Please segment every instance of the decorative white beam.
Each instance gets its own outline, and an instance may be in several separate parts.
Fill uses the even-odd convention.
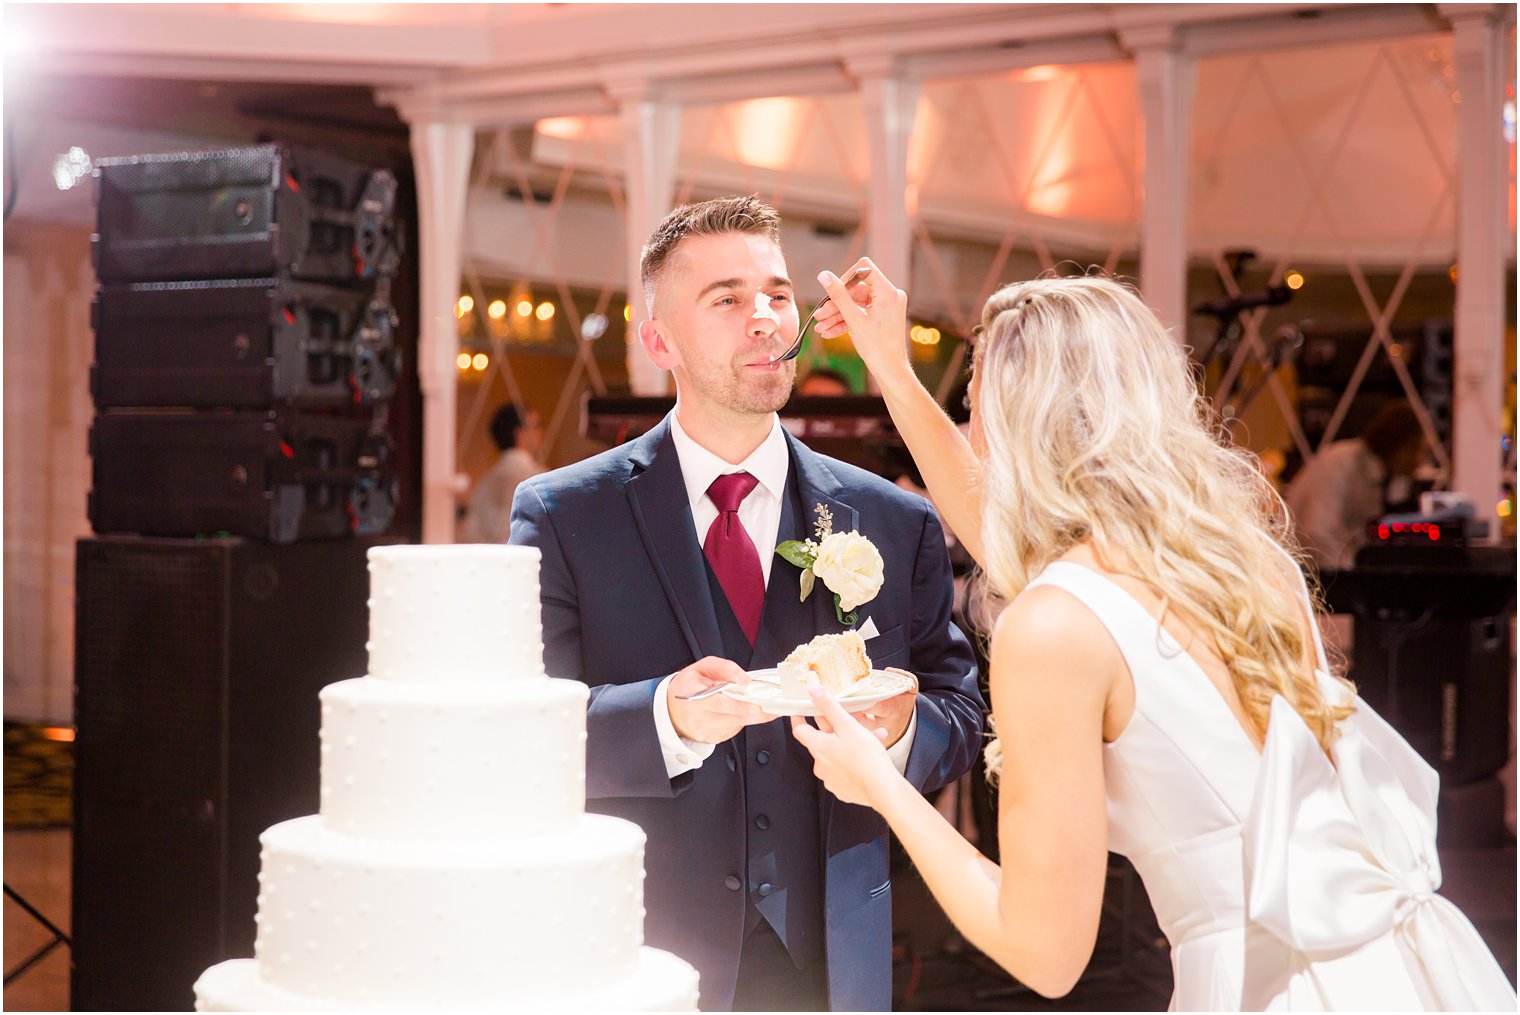
[[[1327,42],[1391,38],[1442,30],[1426,4],[1139,4],[1034,4],[834,4],[777,7],[789,28],[783,40],[756,39],[741,47],[730,45],[736,8],[731,5],[569,5],[534,24],[500,22],[494,42],[497,53],[512,56],[487,67],[474,60],[439,76],[438,95],[445,102],[531,96],[577,89],[595,80],[642,78],[661,88],[665,98],[685,104],[782,94],[825,94],[841,88],[838,62],[871,55],[879,59],[902,58],[907,75],[917,78],[956,76],[1045,63],[1093,62],[1123,57],[1113,40],[1131,31],[1167,27],[1186,32],[1186,53],[1196,56],[1263,48],[1290,48]]]
[[[469,122],[480,128],[508,129],[532,125],[542,119],[552,117],[590,115],[611,115],[617,111],[617,106],[598,86],[578,89],[522,95],[512,95],[465,100],[440,101],[433,97],[414,107],[419,115]]]
[[[1454,329],[1453,428],[1453,489],[1469,496],[1497,539],[1497,505],[1502,495],[1501,409],[1504,393],[1505,266],[1514,252],[1504,210],[1507,204],[1506,181],[1507,144],[1503,136],[1504,56],[1501,4],[1442,4],[1439,10],[1451,20],[1455,82],[1461,97],[1458,115],[1458,273]]]
[[[906,57],[905,64],[910,75],[918,80],[982,77],[1036,66],[1099,63],[1127,60],[1129,55],[1108,30],[1091,36],[1036,41],[1018,46],[988,45],[945,51],[930,51]]]
[[[62,77],[79,76],[146,78],[174,80],[224,81],[380,86],[402,86],[420,83],[437,76],[437,68],[393,63],[377,64],[339,61],[210,56],[68,51],[47,53],[45,60],[46,73]]]
[[[907,76],[899,59],[859,53],[846,58],[846,67],[858,83],[870,155],[867,203],[867,253],[881,270],[899,285],[910,289],[911,245],[912,241],[908,204],[910,200],[907,172],[908,153],[921,91],[919,82]]]
[[[1208,20],[1186,27],[1185,52],[1193,57],[1215,56],[1235,53],[1308,48],[1437,33],[1446,28],[1428,4],[1397,3],[1393,4],[1312,5],[1301,10],[1283,11],[1235,20]],[[1252,14],[1258,13],[1252,4],[1239,5]]]
[[[395,20],[383,13],[365,22],[296,15],[270,16],[270,10],[239,10],[236,4],[105,4],[71,5],[29,4],[6,6],[6,31],[12,46],[24,39],[26,59],[41,64],[65,54],[146,58],[166,69],[177,61],[235,63],[253,67],[292,64],[389,68],[381,77],[367,79],[366,84],[398,80],[397,74],[407,68],[430,70],[486,65],[494,59],[489,36],[470,24],[398,20],[410,5],[394,5]],[[316,5],[286,5],[288,11]],[[218,77],[234,76],[225,70]]]
[[[1155,28],[1126,30],[1122,42],[1134,53],[1144,130],[1140,256],[1141,291],[1146,302],[1181,341],[1185,340],[1187,320],[1188,198],[1190,115],[1194,69],[1192,59],[1181,52],[1179,35],[1169,25]]]
[[[669,375],[650,362],[637,337],[638,324],[649,317],[639,276],[642,246],[671,207],[675,185],[675,169],[681,129],[680,106],[650,91],[641,80],[608,83],[608,91],[618,103],[625,151],[627,202],[625,249],[628,305],[631,309],[627,338],[626,360],[631,391],[636,395],[666,395],[669,390]]]
[[[821,63],[713,73],[701,76],[669,79],[661,84],[664,97],[683,106],[714,105],[742,100],[780,96],[814,96],[849,92],[854,90],[854,83],[836,59],[830,59]]]
[[[410,120],[419,219],[420,317],[418,368],[423,404],[422,540],[426,543],[446,543],[454,541],[456,456],[458,331],[455,310],[461,271],[464,215],[475,132],[472,124],[435,119]]]

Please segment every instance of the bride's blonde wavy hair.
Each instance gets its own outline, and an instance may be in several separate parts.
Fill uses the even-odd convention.
[[[1264,737],[1273,697],[1281,694],[1301,716],[1327,752],[1349,707],[1329,701],[1303,660],[1314,657],[1298,590],[1270,577],[1284,571],[1283,549],[1296,553],[1283,502],[1246,452],[1229,444],[1197,386],[1183,349],[1132,289],[1106,277],[1043,278],[1003,287],[986,302],[975,360],[979,383],[976,413],[985,444],[982,532],[985,576],[996,595],[1011,601],[1041,570],[1080,541],[1091,539],[1101,560],[1153,588],[1164,604],[1207,637],[1228,670],[1247,717]],[[989,765],[998,755],[996,742],[989,749]]]

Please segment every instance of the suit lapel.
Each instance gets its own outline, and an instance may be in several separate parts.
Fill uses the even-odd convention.
[[[696,539],[693,519],[676,451],[669,435],[669,417],[636,441],[629,455],[635,471],[625,487],[635,522],[652,565],[694,658],[723,654],[723,643],[700,545]]]
[[[798,645],[821,633],[836,633],[842,630],[834,611],[832,594],[819,581],[805,604],[799,601],[801,569],[779,557],[773,558],[760,630],[750,668],[775,665]],[[787,433],[800,510],[790,491],[784,500],[777,542],[813,537],[816,506],[821,505],[831,514],[833,531],[850,531],[858,527],[858,514],[854,508],[836,498],[842,488],[822,458]]]
[[[854,507],[838,498],[843,491],[842,486],[829,467],[826,461],[788,433],[787,438],[792,451],[792,461],[798,476],[798,486],[805,517],[799,520],[796,533],[788,538],[803,538],[813,535],[813,523],[817,518],[814,507],[821,504],[831,515],[831,527],[834,532],[859,531],[859,515]],[[833,594],[819,581],[806,604],[811,607],[811,627],[792,641],[792,647],[819,633],[838,633],[844,629],[835,615]],[[820,837],[820,858],[825,868],[825,886],[830,882],[828,868],[836,850],[830,845],[837,800],[831,793],[819,791],[818,798]],[[794,588],[800,569],[781,561],[777,562],[787,573]],[[774,570],[771,575],[773,583],[777,576]]]

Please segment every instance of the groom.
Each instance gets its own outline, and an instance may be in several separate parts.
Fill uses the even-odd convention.
[[[810,538],[826,512],[835,532],[857,531],[877,546],[885,564],[881,590],[856,612],[874,668],[903,667],[918,676],[918,688],[873,706],[867,723],[885,729],[898,768],[923,792],[947,785],[971,767],[982,746],[982,710],[971,649],[951,622],[952,583],[941,527],[930,505],[880,478],[809,450],[782,430],[776,411],[789,397],[795,366],[768,364],[797,337],[798,315],[781,248],[777,212],[750,196],[679,207],[662,222],[642,252],[641,277],[651,316],[638,336],[653,362],[676,378],[677,408],[653,430],[628,444],[521,484],[514,500],[510,542],[540,548],[545,657],[549,674],[591,684],[587,754],[588,808],[634,821],[646,831],[646,941],[697,966],[703,1010],[887,1010],[891,1002],[891,915],[887,826],[870,810],[840,803],[819,786],[809,758],[782,721],[721,693],[697,701],[684,698],[718,680],[746,681],[745,671],[770,667],[812,636],[845,630],[824,580],[799,602],[800,569],[773,553],[779,541]]]

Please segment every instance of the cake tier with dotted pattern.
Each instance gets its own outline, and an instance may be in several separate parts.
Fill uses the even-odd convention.
[[[361,678],[338,682],[322,689],[321,812],[329,828],[350,835],[389,839],[513,838],[561,832],[574,826],[584,811],[586,686],[570,680],[496,681],[431,687]]]
[[[377,547],[368,552],[371,587],[370,600],[369,677],[385,681],[412,682],[433,686],[489,680],[546,680],[543,662],[541,611],[538,593],[538,550],[526,547],[468,544]]]
[[[500,997],[546,997],[572,986],[623,979],[634,971],[643,939],[643,832],[631,822],[592,814],[564,833],[530,839],[418,843],[358,839],[329,830],[317,816],[275,824],[263,834],[255,954],[264,981],[309,997],[349,997],[359,1001],[409,998],[417,1006],[465,1004]]]
[[[328,997],[308,997],[271,984],[261,977],[257,963],[250,959],[229,960],[210,968],[196,984],[199,1011],[418,1011],[474,1010],[554,1012],[697,1011],[699,976],[690,965],[668,952],[646,947],[641,949],[634,973],[617,980],[571,985],[551,997],[521,999],[511,994],[454,1004],[431,999],[423,1004],[384,996],[370,1002],[350,1003]]]

